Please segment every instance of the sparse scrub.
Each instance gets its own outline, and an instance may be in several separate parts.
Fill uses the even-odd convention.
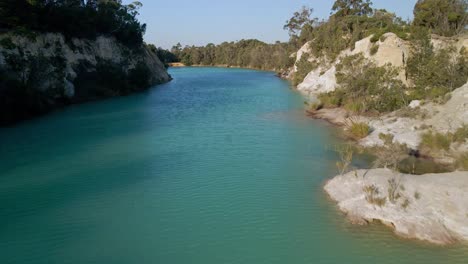
[[[377,53],[379,49],[379,45],[378,44],[374,44],[371,48],[370,50],[370,54],[371,56],[376,54]]]
[[[401,195],[399,191],[400,183],[401,182],[397,182],[394,178],[388,180],[388,198],[391,203],[395,204],[400,197],[401,199]]]
[[[380,207],[383,207],[386,203],[387,199],[388,198],[379,196],[380,195],[380,191],[378,187],[374,185],[368,185],[363,188],[365,195],[365,200],[371,204],[376,205]]]
[[[453,137],[450,133],[446,134],[430,131],[431,132],[424,133],[421,137],[421,141],[420,148],[423,149],[428,150],[431,152],[437,152],[442,150],[445,151],[449,151],[452,141]]]
[[[416,191],[414,194],[414,198],[417,200],[419,200],[421,198],[421,194],[420,193]]]
[[[420,108],[421,107],[412,108],[408,107],[404,107],[399,110],[395,113],[400,117],[418,119],[426,119],[429,115],[427,111]]]
[[[335,148],[335,151],[339,154],[340,160],[341,161],[336,162],[336,165],[339,171],[340,175],[342,175],[347,172],[348,169],[352,162],[354,153],[354,147],[348,144],[347,145],[339,146]]]
[[[458,158],[456,163],[458,168],[463,170],[467,170],[468,172],[468,152],[466,152],[461,154],[460,154]]]
[[[464,125],[456,130],[453,135],[453,141],[459,143],[465,143],[468,138],[468,124],[464,124]]]
[[[313,111],[312,112],[319,110],[323,107],[322,103],[316,102],[314,103],[312,103],[308,105],[309,111]]]
[[[401,205],[402,208],[406,210],[409,206],[410,204],[410,200],[407,198],[405,198],[405,199]]]
[[[389,168],[395,171],[399,171],[400,164],[404,159],[408,157],[408,149],[406,145],[393,142],[394,136],[390,134],[384,134],[379,134],[379,138],[383,141],[384,145],[380,147],[374,147],[372,153],[377,157],[373,164],[374,168],[384,167],[385,168]]]

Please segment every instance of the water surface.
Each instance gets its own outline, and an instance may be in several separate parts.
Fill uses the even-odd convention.
[[[468,246],[439,247],[396,238],[389,230],[378,225],[367,227],[350,226],[321,190],[325,180],[335,174],[335,155],[328,147],[336,143],[332,128],[321,122],[308,119],[303,112],[303,100],[300,95],[290,90],[287,82],[277,79],[272,73],[239,69],[205,68],[180,68],[170,70],[175,80],[138,95],[74,106],[41,118],[0,130],[0,263],[155,263],[186,264],[253,263],[257,264],[292,263],[468,263]]]

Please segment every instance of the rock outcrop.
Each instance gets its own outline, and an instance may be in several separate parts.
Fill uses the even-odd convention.
[[[408,58],[410,49],[408,44],[393,33],[385,33],[379,41],[372,43],[372,36],[368,37],[356,42],[354,48],[342,51],[336,60],[331,63],[324,63],[307,75],[302,83],[298,85],[297,89],[303,93],[312,96],[320,93],[324,93],[334,91],[337,85],[336,76],[336,66],[343,57],[354,55],[361,53],[366,58],[375,62],[378,66],[391,65],[400,69],[399,78],[405,83],[407,83],[406,75],[403,67],[407,58]],[[302,57],[304,53],[309,52],[311,43],[306,43],[297,54],[298,58]],[[372,53],[373,48],[378,50]]]
[[[450,94],[450,99],[444,104],[427,103],[411,110],[416,113],[418,112],[426,116],[424,119],[411,117],[399,117],[398,112],[388,114],[382,117],[370,120],[369,124],[373,130],[369,136],[361,140],[361,145],[368,146],[382,145],[383,143],[379,136],[380,133],[393,135],[395,142],[408,145],[410,148],[417,149],[421,140],[421,135],[426,132],[433,131],[442,133],[453,132],[465,124],[468,124],[468,82],[465,85],[457,89]]]
[[[82,39],[68,39],[60,34],[15,35],[7,33],[0,35],[0,124],[8,124],[40,114],[64,105],[114,96],[124,95],[134,92],[143,90],[153,85],[166,82],[171,79],[164,66],[158,58],[156,54],[144,46],[128,47],[109,37],[98,37],[94,40]]]
[[[375,169],[367,171],[362,170],[335,177],[325,185],[325,189],[332,199],[337,202],[340,209],[355,223],[366,223],[377,220],[393,228],[397,234],[409,238],[413,238],[439,244],[446,244],[461,240],[468,241],[468,172],[457,172],[441,174],[429,174],[417,176],[413,175],[399,174],[387,169]]]

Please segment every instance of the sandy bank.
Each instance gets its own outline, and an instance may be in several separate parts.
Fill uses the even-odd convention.
[[[387,169],[374,169],[372,170],[361,170],[336,177],[327,182],[324,188],[331,198],[337,202],[340,210],[347,214],[348,218],[354,223],[363,224],[377,220],[393,228],[396,234],[408,238],[414,238],[438,244],[448,244],[458,241],[468,241],[468,172],[456,172],[441,174],[411,175],[396,173]],[[384,205],[373,202],[379,199],[384,201]],[[391,181],[396,187],[392,188]],[[370,189],[377,190],[371,193]],[[392,195],[396,199],[391,199]]]

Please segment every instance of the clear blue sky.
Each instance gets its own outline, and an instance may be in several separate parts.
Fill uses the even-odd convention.
[[[205,45],[209,43],[217,44],[226,41],[254,38],[271,43],[277,40],[285,41],[289,38],[287,32],[282,29],[286,20],[290,18],[294,12],[304,5],[314,8],[314,17],[325,18],[329,16],[334,0],[223,0],[138,0],[143,3],[139,19],[148,25],[145,37],[145,41],[167,49],[179,42],[183,45]],[[395,13],[404,19],[412,19],[412,11],[416,0],[373,0],[374,8],[384,8]],[[123,0],[125,4],[133,1]]]

